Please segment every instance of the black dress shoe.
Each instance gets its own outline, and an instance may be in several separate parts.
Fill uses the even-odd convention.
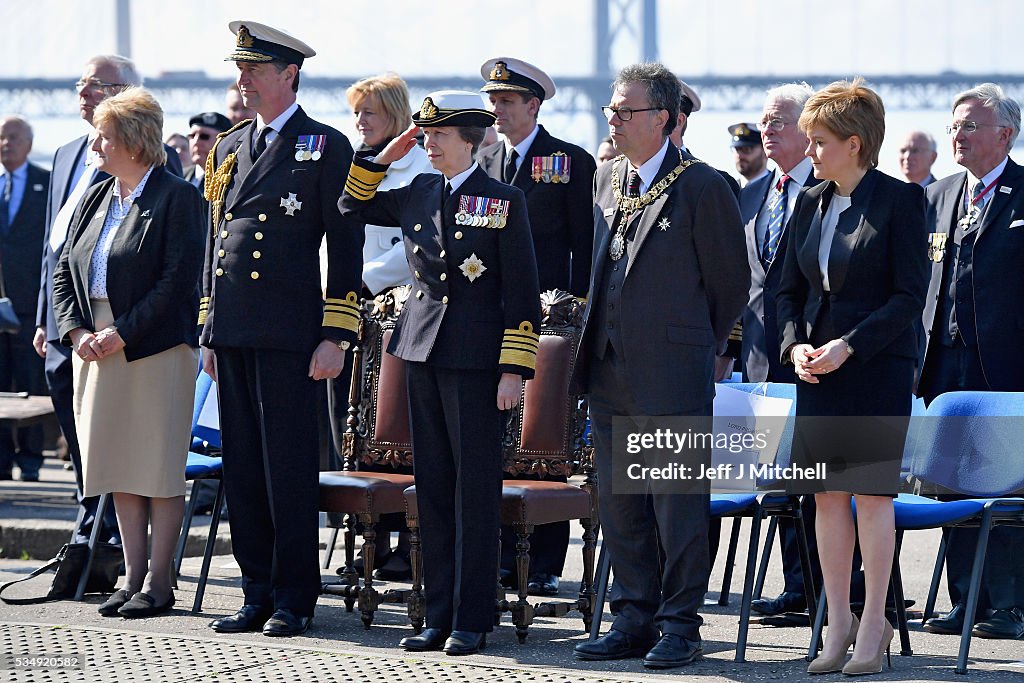
[[[677,634],[667,633],[657,643],[644,657],[643,664],[645,668],[662,669],[679,667],[690,664],[700,659],[702,655],[702,640],[691,640]]]
[[[945,616],[928,619],[923,625],[923,629],[928,632],[937,634],[960,635],[963,629],[965,614],[965,609],[963,605],[958,602]]]
[[[512,589],[517,587],[516,574],[514,571],[502,568],[503,569],[499,569],[499,581],[502,586],[508,589]]]
[[[163,604],[157,604],[154,598],[148,594],[142,592],[138,592],[129,600],[122,605],[116,612],[121,616],[127,618],[141,618],[153,616],[170,610],[176,602],[173,593]]]
[[[441,651],[450,632],[436,628],[427,628],[417,635],[405,637],[400,642],[400,646],[409,651],[419,652],[426,651]]]
[[[475,654],[486,647],[486,634],[468,631],[457,631],[452,632],[445,642],[443,649],[444,653],[450,656],[458,656]]]
[[[99,606],[98,611],[101,615],[110,617],[117,616],[119,608],[128,602],[132,596],[131,592],[125,589],[119,589],[114,592],[103,604]]]
[[[237,612],[231,615],[214,620],[209,625],[214,631],[225,633],[236,633],[262,630],[264,624],[270,617],[273,612],[271,609],[256,605],[247,604],[242,606]]]
[[[539,573],[531,576],[528,583],[528,594],[534,596],[553,596],[557,595],[559,588],[559,577],[555,575]]]
[[[774,616],[788,612],[803,612],[806,608],[806,601],[805,596],[801,593],[788,591],[784,591],[775,598],[761,598],[751,602],[751,607],[752,611],[768,616]]]
[[[1024,638],[1024,613],[1018,608],[994,610],[990,616],[981,621],[974,624],[972,632],[974,636],[991,639],[1002,639],[1015,640]]]
[[[575,658],[583,660],[596,661],[614,660],[641,657],[645,655],[656,642],[652,639],[648,640],[640,639],[621,631],[611,629],[607,634],[593,641],[588,641],[577,644],[574,649]]]
[[[282,608],[275,611],[271,617],[263,626],[262,632],[264,636],[279,637],[287,637],[301,634],[308,630],[312,621],[312,616],[302,617],[297,615],[289,609]]]
[[[376,569],[374,573],[375,578],[385,581],[408,581],[412,579],[411,564],[408,555],[404,555],[397,551],[392,551],[385,562]]]

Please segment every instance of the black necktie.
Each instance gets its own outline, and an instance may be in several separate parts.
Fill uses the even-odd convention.
[[[511,153],[508,157],[503,172],[503,181],[507,184],[512,184],[517,169],[516,162],[519,156],[517,151],[513,148]]]
[[[452,193],[452,189],[450,183],[446,182],[443,190],[441,207],[442,212],[450,197]]]
[[[273,129],[269,126],[265,126],[260,131],[258,135],[254,146],[253,161],[256,161],[267,148],[267,138]]]
[[[627,191],[626,196],[629,197],[639,197],[640,182],[641,180],[639,175],[635,170],[631,170],[628,177]]]

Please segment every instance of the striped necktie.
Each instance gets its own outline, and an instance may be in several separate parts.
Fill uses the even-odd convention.
[[[790,177],[784,174],[779,180],[773,190],[771,199],[768,206],[769,219],[761,256],[762,263],[766,269],[771,265],[775,257],[784,228],[787,203],[787,185]]]

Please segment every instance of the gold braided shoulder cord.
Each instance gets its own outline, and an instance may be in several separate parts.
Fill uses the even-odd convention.
[[[641,210],[648,205],[652,203],[672,185],[675,180],[690,166],[697,163],[705,163],[697,159],[683,160],[681,150],[680,153],[679,165],[671,171],[660,181],[651,187],[641,196],[634,198],[624,196],[619,172],[624,156],[620,156],[613,162],[612,175],[612,183],[613,193],[619,209],[623,216],[621,223],[625,223],[631,215]]]
[[[212,229],[215,233],[218,226],[226,192],[232,178],[237,152],[230,153],[221,164],[219,168],[214,169],[216,151],[222,139],[236,130],[247,125],[252,119],[247,119],[240,122],[227,131],[219,134],[207,158],[204,173],[204,196],[210,203],[212,215]]]

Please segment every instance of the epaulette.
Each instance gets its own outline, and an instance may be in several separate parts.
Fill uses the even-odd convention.
[[[247,119],[240,122],[227,131],[218,134],[215,142],[207,158],[204,173],[204,196],[210,204],[212,215],[212,224],[214,231],[219,223],[220,212],[233,169],[237,152],[230,152],[219,167],[215,169],[215,163],[216,151],[222,138],[250,123],[253,119]]]

